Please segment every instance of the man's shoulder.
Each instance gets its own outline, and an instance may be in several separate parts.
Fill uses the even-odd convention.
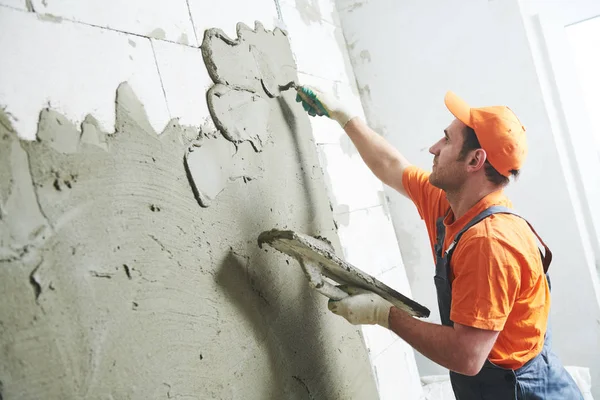
[[[487,238],[493,241],[498,240],[505,240],[511,242],[515,239],[515,235],[519,235],[526,234],[527,236],[534,235],[526,220],[519,216],[514,214],[504,213],[496,213],[485,218],[467,230],[463,235],[464,239],[470,238],[480,240]]]
[[[537,254],[538,250],[536,239],[533,232],[525,220],[517,215],[502,213],[498,213],[488,217],[473,226],[464,233],[459,242],[459,247],[468,248],[472,251],[475,249],[480,249],[480,251],[498,251],[515,253],[524,255]]]

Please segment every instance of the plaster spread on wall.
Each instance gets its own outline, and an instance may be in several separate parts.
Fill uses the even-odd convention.
[[[217,84],[209,90],[207,96],[209,109],[216,125],[226,138],[235,143],[240,143],[245,141],[249,141],[258,150],[262,148],[262,142],[267,139],[267,126],[270,110],[270,106],[266,99],[255,93],[245,90],[233,88],[222,84]]]
[[[261,23],[257,22],[254,31],[242,23],[238,23],[236,40],[229,38],[221,29],[210,29],[206,31],[201,49],[208,72],[214,82],[249,91],[255,93],[262,93],[265,86],[269,87],[275,96],[281,94],[275,89],[292,81],[297,81],[297,71],[287,36],[283,31],[277,28],[273,31],[266,31]],[[271,48],[278,48],[280,52],[273,52]],[[245,65],[243,69],[238,68],[240,64]]]
[[[20,141],[4,113],[0,113],[0,291],[6,295],[0,305],[1,393],[8,398],[248,398],[339,398],[370,399],[378,396],[358,329],[326,311],[326,300],[307,288],[302,272],[286,264],[284,256],[260,250],[255,242],[260,232],[273,228],[290,229],[326,237],[339,249],[306,113],[295,103],[293,91],[268,99],[268,133],[257,154],[248,142],[233,143],[214,131],[181,126],[173,119],[159,136],[152,129],[142,105],[126,83],[117,89],[115,133],[102,132],[94,118],[88,115],[79,130],[63,116],[50,109],[41,111],[36,142]],[[188,180],[213,196],[210,209],[199,208]],[[229,59],[242,75],[252,66],[234,57]],[[264,53],[291,54],[288,47],[261,49]],[[225,173],[200,178],[203,171],[217,171],[221,166]],[[231,83],[238,84],[237,75],[232,75]],[[186,175],[186,163],[193,166]]]

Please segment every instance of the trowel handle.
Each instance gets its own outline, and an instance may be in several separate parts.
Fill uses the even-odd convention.
[[[301,258],[297,258],[309,282],[309,285],[325,296],[333,300],[340,300],[348,296],[348,293],[324,280],[319,267],[307,260]]]
[[[316,290],[327,297],[333,300],[337,301],[349,296],[346,292],[336,286],[333,285],[328,282],[324,281],[322,287],[315,287]]]

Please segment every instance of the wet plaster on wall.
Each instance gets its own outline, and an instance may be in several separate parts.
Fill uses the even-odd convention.
[[[234,94],[239,98],[243,96],[251,101],[257,101],[252,94],[259,93],[266,94],[270,98],[279,96],[281,92],[278,87],[287,85],[291,81],[298,81],[296,67],[287,36],[280,28],[273,31],[266,31],[260,22],[256,22],[254,31],[241,22],[237,24],[237,39],[230,39],[221,29],[210,29],[206,31],[201,48],[203,56],[209,75],[215,83],[224,85],[242,93]],[[208,91],[208,106],[221,93]],[[235,136],[222,127],[220,127],[224,134],[232,141],[240,142]],[[211,114],[218,127],[220,118],[211,109]],[[237,63],[225,62],[218,62],[218,60],[233,60]],[[271,46],[280,49],[278,53],[273,52]],[[255,140],[250,140],[255,147],[259,147]],[[269,42],[271,47],[265,47],[264,42]],[[245,66],[240,71],[239,63]]]
[[[0,379],[3,398],[116,399],[120,398],[253,399],[377,399],[376,388],[359,330],[326,310],[326,299],[309,289],[301,271],[276,252],[260,250],[255,242],[260,232],[273,228],[288,229],[326,237],[339,249],[308,118],[295,102],[293,90],[272,98],[256,91],[268,104],[268,131],[259,153],[247,142],[234,143],[206,128],[182,127],[173,119],[159,136],[152,130],[142,105],[126,83],[117,88],[115,133],[102,132],[91,115],[78,128],[52,109],[41,110],[36,142],[20,141],[6,114],[0,111],[0,292],[4,294],[0,307]],[[226,184],[207,208],[200,207],[191,186],[204,170],[215,170],[218,165],[230,165]],[[228,61],[240,71],[228,81],[238,86],[251,68],[237,53],[225,58],[215,50],[214,65]],[[267,54],[290,51],[265,39],[256,43]],[[188,155],[195,154],[196,172],[185,171]],[[235,179],[235,175],[254,174],[255,180]]]

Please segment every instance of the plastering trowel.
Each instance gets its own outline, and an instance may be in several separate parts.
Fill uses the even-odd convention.
[[[269,82],[261,78],[261,83],[265,92],[270,98],[277,97],[276,93],[280,93],[286,91],[290,89],[295,89],[299,98],[311,108],[314,110],[320,110],[324,115],[328,115],[326,110],[325,110],[315,102],[315,100],[303,90],[301,85],[298,85],[295,81],[291,81],[284,85],[277,85],[277,91],[274,89],[272,84],[270,85],[265,82]]]
[[[302,268],[310,286],[322,294],[334,300],[340,300],[348,296],[346,292],[328,281],[327,278],[340,284],[363,288],[379,295],[397,307],[404,310],[414,317],[428,317],[430,313],[429,309],[410,299],[338,257],[329,243],[319,239],[292,231],[274,230],[266,231],[259,235],[258,243],[261,248],[264,243],[296,259]]]

